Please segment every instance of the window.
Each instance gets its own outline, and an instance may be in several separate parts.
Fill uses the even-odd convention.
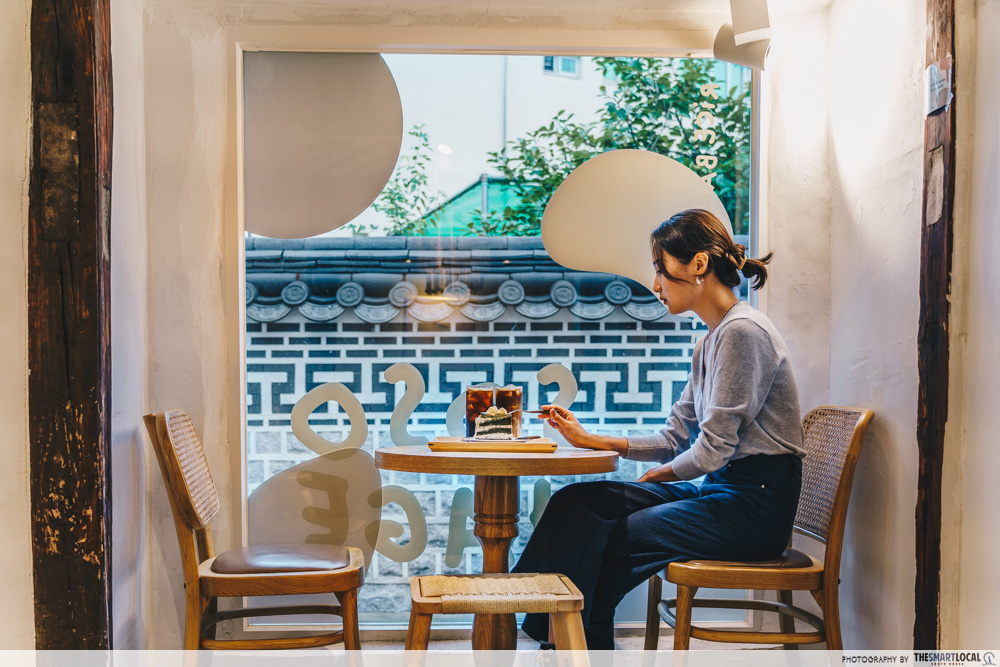
[[[581,58],[576,56],[545,56],[543,63],[544,71],[561,76],[573,78],[579,78],[580,74],[580,70]]]
[[[348,225],[322,237],[288,241],[249,236],[246,240],[247,485],[252,515],[266,507],[271,524],[250,523],[250,540],[261,539],[260,531],[299,526],[314,540],[333,539],[345,527],[322,518],[345,496],[336,481],[338,462],[322,458],[292,431],[291,412],[306,393],[326,383],[339,382],[358,399],[367,431],[363,452],[390,445],[389,423],[404,388],[385,379],[385,370],[399,361],[413,364],[425,381],[426,393],[410,421],[409,433],[431,437],[445,430],[447,408],[466,385],[484,381],[523,385],[529,409],[554,399],[559,388],[538,382],[539,369],[558,362],[571,371],[580,386],[572,407],[589,428],[603,432],[640,433],[658,429],[686,381],[693,345],[704,332],[702,323],[669,315],[651,293],[616,276],[569,271],[550,260],[538,235],[543,204],[566,175],[591,155],[615,148],[655,149],[687,164],[714,185],[726,205],[739,240],[749,246],[749,88],[727,68],[711,61],[545,56],[545,70],[537,71],[537,56],[437,55],[385,55],[401,95],[406,133],[397,169],[375,204]],[[454,508],[467,502],[472,477],[378,471],[375,483],[407,490],[413,499],[367,512],[365,521],[397,521],[405,532],[392,540],[405,547],[411,537],[409,521],[418,513],[426,524],[426,547],[413,555],[376,551],[360,599],[362,623],[406,623],[410,575],[481,571],[481,552],[451,520]],[[522,478],[520,535],[511,548],[516,558],[533,529],[532,512],[556,489],[575,477]],[[337,444],[358,428],[339,404],[323,402],[308,420],[318,436]],[[669,94],[637,109],[628,81],[653,79],[670,85]],[[634,592],[619,609],[619,621],[643,619],[645,596]],[[546,73],[579,77],[574,94],[552,92]],[[624,460],[614,479],[635,480],[644,468]],[[714,140],[696,144],[688,139],[694,127],[714,130]],[[307,507],[275,507],[275,501],[309,496]],[[669,114],[655,110],[662,104],[679,105]],[[276,57],[263,51],[245,57]],[[358,471],[352,483],[373,471]]]

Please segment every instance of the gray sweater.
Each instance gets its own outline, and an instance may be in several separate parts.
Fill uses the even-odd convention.
[[[673,406],[665,428],[653,435],[628,437],[628,460],[672,462],[673,471],[680,479],[689,480],[720,469],[730,461],[757,454],[793,454],[804,458],[800,408],[796,383],[784,341],[768,318],[745,302],[740,302],[731,309],[716,328],[695,345],[692,361],[692,371],[680,398]]]

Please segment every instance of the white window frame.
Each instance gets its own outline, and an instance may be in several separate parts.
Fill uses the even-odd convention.
[[[241,544],[247,545],[246,440],[246,351],[243,150],[243,53],[247,51],[289,51],[457,54],[470,53],[489,55],[551,55],[640,57],[710,57],[715,35],[710,31],[598,31],[579,29],[551,30],[463,28],[415,28],[261,24],[240,26],[227,32],[227,119],[228,145],[226,175],[224,247],[226,306],[229,403],[228,432],[230,443],[239,443],[240,456],[229,464],[231,507],[240,509],[232,524],[238,531]],[[766,158],[762,129],[767,127],[766,77],[755,71],[752,81],[751,200],[751,251],[758,255],[767,252],[766,193],[761,187]],[[746,623],[719,623],[710,627],[741,628],[761,627],[759,613],[748,614]],[[766,313],[766,297],[751,290],[751,304]],[[322,626],[279,626],[282,631],[317,630]],[[278,629],[265,626],[248,626],[244,620],[244,631],[258,632]],[[643,624],[625,623],[615,626],[627,630],[640,628]]]
[[[571,55],[553,55],[552,70],[544,69],[544,73],[565,78],[579,79],[581,77],[582,61],[581,56]],[[569,72],[562,69],[562,62],[574,62],[574,72]]]

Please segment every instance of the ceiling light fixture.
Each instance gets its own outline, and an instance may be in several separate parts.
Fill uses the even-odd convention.
[[[767,4],[767,0],[730,0],[732,19],[732,23],[722,25],[717,34],[713,50],[715,59],[765,71],[770,51],[771,33]]]
[[[767,39],[758,40],[741,45],[737,45],[734,40],[733,26],[725,23],[718,31],[713,50],[716,59],[760,70],[765,70],[770,50],[771,40]]]
[[[772,38],[768,13],[767,0],[730,0],[734,41],[735,45],[739,46],[753,42]]]

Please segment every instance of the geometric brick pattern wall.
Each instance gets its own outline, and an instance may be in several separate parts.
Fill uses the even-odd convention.
[[[624,317],[582,322],[568,314],[539,321],[447,322],[397,322],[373,324],[345,315],[332,322],[315,323],[293,314],[277,322],[247,324],[247,479],[250,492],[271,475],[315,456],[291,433],[290,414],[294,403],[311,388],[330,381],[343,382],[361,400],[370,427],[365,450],[391,445],[388,431],[391,412],[403,389],[384,382],[383,370],[400,360],[414,364],[424,377],[427,392],[410,423],[409,432],[430,437],[445,431],[445,412],[455,396],[471,383],[486,381],[524,386],[527,409],[554,398],[557,387],[539,385],[534,373],[554,361],[570,367],[580,386],[572,408],[591,431],[618,434],[650,433],[660,427],[689,374],[692,346],[705,331],[700,321],[667,315],[654,322],[640,322]],[[428,522],[428,546],[417,559],[399,564],[377,553],[361,595],[362,621],[406,621],[409,576],[420,574],[481,571],[481,553],[477,546],[467,548],[459,568],[449,569],[444,562],[452,497],[459,488],[472,488],[472,476],[416,474],[382,470],[383,484],[397,484],[414,492]],[[345,415],[333,406],[320,406],[309,421],[315,431],[333,442],[342,440],[349,426]],[[521,526],[512,551],[519,554],[532,530],[529,518],[537,478],[521,478]],[[623,460],[611,479],[635,480],[641,471],[636,463]],[[405,524],[403,512],[393,505],[385,508],[382,515]],[[548,480],[552,490],[583,478],[557,476]],[[541,426],[530,426],[525,432],[541,433]]]

